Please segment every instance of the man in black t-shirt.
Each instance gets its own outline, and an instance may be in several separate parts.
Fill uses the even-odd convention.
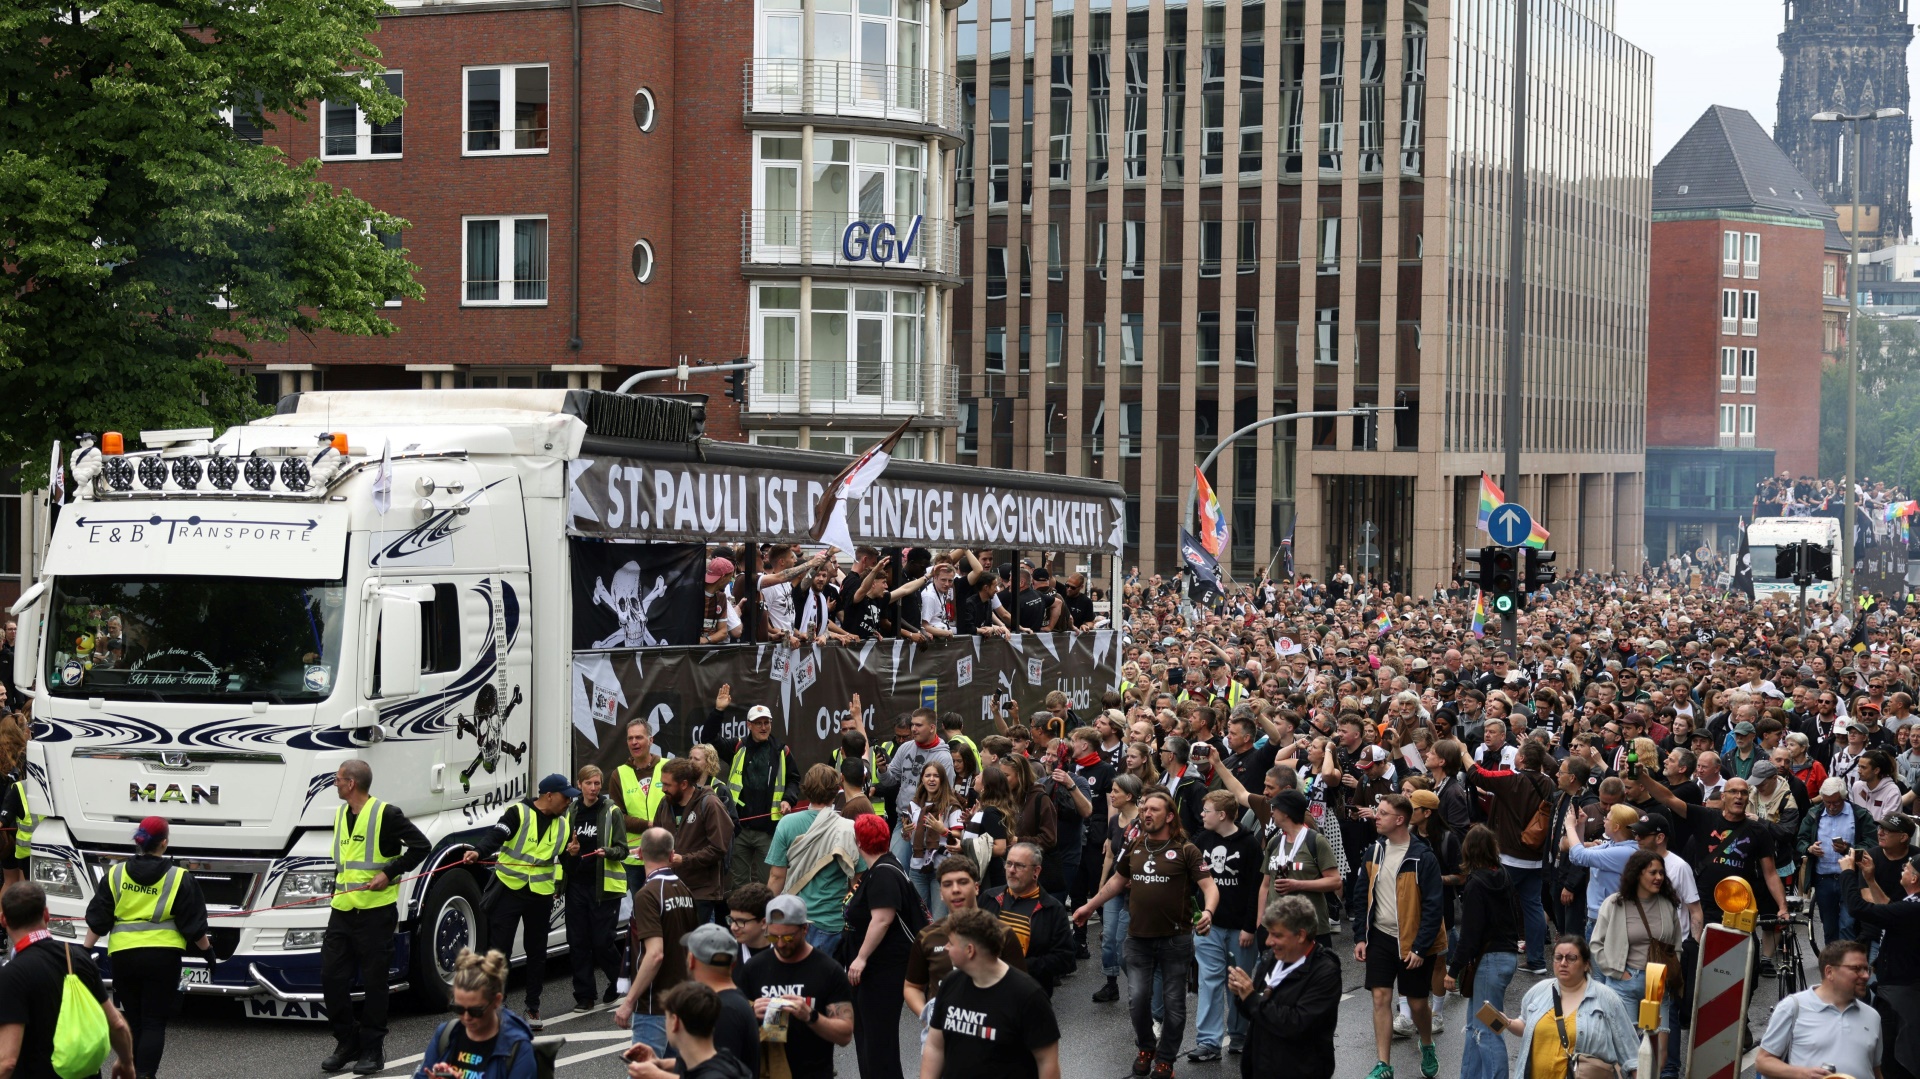
[[[1004,636],[1008,631],[995,614],[996,597],[1002,583],[997,575],[987,574],[982,577],[977,586],[968,590],[959,603],[956,621],[956,632],[960,635]]]
[[[940,986],[930,1008],[928,1037],[922,1051],[923,1073],[946,1079],[972,1079],[981,1075],[1007,1079],[1060,1079],[1059,1028],[1048,997],[1038,983],[1026,973],[1012,969],[999,957],[1005,930],[992,915],[978,908],[956,912],[948,920],[948,956],[956,969]]]
[[[1034,568],[1031,574],[1032,587],[1021,591],[1018,596],[1018,623],[1022,632],[1050,632],[1062,627],[1063,621],[1063,605],[1059,596],[1053,589],[1050,573],[1044,567]]]
[[[1062,627],[1077,630],[1087,630],[1093,627],[1096,617],[1092,599],[1086,593],[1086,579],[1084,574],[1074,572],[1064,582],[1063,600],[1065,617]]]
[[[1746,813],[1751,790],[1746,778],[1727,778],[1719,808],[1688,804],[1647,772],[1642,774],[1642,783],[1667,810],[1686,819],[1689,838],[1683,856],[1694,871],[1706,922],[1720,922],[1722,913],[1712,897],[1715,884],[1734,875],[1746,880],[1756,899],[1761,915],[1771,915],[1785,908],[1785,896],[1776,867],[1772,827]]]
[[[51,939],[46,928],[46,895],[40,884],[19,880],[0,893],[0,922],[4,922],[15,955],[0,971],[0,1046],[17,1046],[18,1056],[8,1079],[60,1079],[52,1066],[54,1033],[63,1002],[63,983],[70,968],[105,1012],[113,1051],[112,1079],[135,1079],[131,1029],[109,998],[90,953],[77,945]]]
[[[735,975],[735,984],[752,1000],[756,1017],[764,1022],[768,1007],[781,1006],[788,1012],[785,1054],[792,1079],[834,1079],[834,1047],[850,1045],[853,1039],[852,987],[842,966],[807,942],[806,936],[810,921],[804,902],[796,895],[779,895],[767,901],[767,935],[773,946],[744,965]]]

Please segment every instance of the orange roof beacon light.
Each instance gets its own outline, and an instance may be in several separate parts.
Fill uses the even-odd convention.
[[[100,447],[103,455],[112,456],[122,455],[124,451],[124,439],[122,433],[115,431],[106,431],[102,437]]]
[[[1758,913],[1754,893],[1748,882],[1738,876],[1721,879],[1714,887],[1714,901],[1722,912],[1721,923],[1729,928],[1748,933],[1753,931]]]
[[[347,456],[349,451],[347,435],[343,432],[335,432],[330,435],[331,445],[334,451],[343,457]]]

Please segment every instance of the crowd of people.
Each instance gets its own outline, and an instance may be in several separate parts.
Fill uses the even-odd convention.
[[[1204,607],[1187,602],[1176,578],[1127,574],[1117,612],[1079,607],[1082,579],[1056,594],[1044,564],[1014,566],[1011,598],[978,554],[945,551],[898,586],[877,551],[836,572],[835,559],[776,555],[757,587],[771,615],[791,584],[795,634],[821,623],[845,632],[1027,632],[1029,603],[1053,629],[1123,628],[1118,684],[1079,709],[1060,691],[1027,706],[996,698],[990,728],[924,707],[869,730],[861,700],[850,700],[831,761],[796,762],[766,705],[719,689],[712,718],[744,721],[744,735],[669,758],[644,720],[627,726],[625,763],[547,777],[475,844],[468,861],[489,867],[488,932],[454,977],[456,1019],[437,1031],[420,1074],[526,1077],[543,1014],[544,933],[525,933],[529,969],[520,1009],[508,1009],[501,949],[563,907],[576,1009],[602,1008],[634,1038],[630,1075],[832,1077],[836,1049],[852,1045],[862,1079],[900,1079],[903,1035],[918,1039],[921,1076],[1060,1076],[1058,997],[1082,992],[1132,1034],[1138,1077],[1238,1066],[1244,1076],[1533,1076],[1632,1068],[1649,963],[1674,971],[1653,1039],[1664,1077],[1683,1074],[1692,970],[1723,879],[1743,880],[1760,911],[1753,978],[1796,963],[1816,986],[1783,1001],[1756,1037],[1761,1075],[1797,1079],[1825,1066],[1900,1079],[1920,1066],[1920,867],[1914,846],[1920,608],[1877,596],[1815,612],[1804,638],[1786,609],[1641,577],[1578,575],[1534,597],[1519,619],[1515,655],[1475,630],[1471,595],[1393,596],[1363,578],[1257,580]],[[384,1067],[385,999],[345,1000],[354,970],[385,969],[369,927],[391,918],[390,886],[426,852],[402,814],[376,798],[365,762],[348,761],[337,777],[342,884],[323,956],[341,999],[329,1069]],[[1335,1056],[1343,985],[1369,991],[1373,1061]],[[129,879],[149,886],[165,866],[164,829],[144,836]],[[32,882],[16,883],[0,906],[15,937],[31,936]],[[1442,1064],[1434,1037],[1451,1021],[1467,1033],[1457,1069]],[[1819,953],[1786,951],[1780,918],[1805,919]],[[23,1014],[0,968],[0,1048]],[[732,562],[720,554],[708,570],[723,627]],[[191,903],[174,911],[180,952],[200,943]],[[122,995],[134,1053],[141,1053],[140,1002]],[[88,926],[103,932],[132,916],[108,902]]]

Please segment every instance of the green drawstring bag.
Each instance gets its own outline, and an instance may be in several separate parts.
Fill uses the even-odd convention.
[[[63,982],[61,1007],[54,1035],[51,1063],[55,1072],[64,1079],[81,1079],[85,1077],[96,1077],[111,1048],[109,1029],[102,1004],[73,972],[71,945],[64,945],[69,970]]]

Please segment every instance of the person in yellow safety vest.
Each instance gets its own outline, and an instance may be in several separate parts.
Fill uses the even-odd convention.
[[[523,1015],[535,1033],[544,1029],[540,1008],[554,897],[562,881],[561,850],[569,843],[567,809],[583,793],[558,772],[540,780],[535,797],[509,805],[494,824],[462,858],[469,864],[484,860],[495,861],[494,876],[481,905],[488,910],[487,947],[510,955],[516,928],[520,930],[526,955],[526,1004]]]
[[[333,896],[320,956],[323,997],[336,1044],[333,1053],[321,1062],[321,1071],[338,1074],[350,1065],[357,1074],[374,1074],[385,1069],[383,1040],[387,1031],[389,981],[398,916],[398,880],[423,861],[431,848],[425,837],[399,808],[371,796],[372,770],[366,761],[355,759],[342,762],[335,774],[335,789],[342,803],[336,811],[332,832]],[[357,1017],[352,995],[357,976],[364,994]]]
[[[0,800],[0,827],[11,829],[11,842],[7,841],[9,833],[0,832],[0,852],[8,856],[0,859],[0,868],[7,870],[6,882],[11,883],[29,868],[33,833],[40,817],[33,812],[23,767],[21,777],[5,787]]]
[[[973,754],[976,761],[979,756],[979,749],[974,740],[964,734],[964,719],[958,712],[947,712],[941,718],[942,735],[948,742],[967,747]]]
[[[792,809],[789,782],[797,783],[789,750],[773,734],[773,718],[769,707],[757,704],[747,710],[747,737],[715,744],[719,752],[730,761],[725,773],[727,790],[740,812],[730,866],[729,891],[750,882],[766,884],[768,873],[766,860],[777,822]],[[718,688],[707,728],[722,729],[733,700],[729,683]]]
[[[617,766],[612,792],[624,809],[625,847],[628,852],[624,862],[629,893],[637,890],[644,883],[645,873],[638,855],[638,837],[652,822],[664,793],[660,777],[666,758],[654,754],[651,727],[645,718],[636,717],[628,722],[625,736],[630,756],[628,762]]]
[[[214,961],[205,901],[193,875],[164,856],[170,841],[168,821],[152,815],[140,822],[133,835],[134,857],[111,867],[87,906],[85,947],[91,949],[101,937],[106,936],[115,988],[134,1039],[134,1073],[141,1077],[156,1076],[164,1050],[167,1022],[179,1003],[182,960],[190,942],[211,970]]]
[[[601,795],[605,776],[600,768],[589,763],[577,770],[575,782],[582,794],[567,809],[568,839],[560,857],[565,896],[565,925],[573,976],[573,991],[576,1010],[584,1011],[596,1005],[594,973],[596,965],[607,977],[603,1004],[617,1000],[615,983],[619,976],[620,954],[615,932],[620,902],[627,892],[625,828],[619,806],[609,797]]]

